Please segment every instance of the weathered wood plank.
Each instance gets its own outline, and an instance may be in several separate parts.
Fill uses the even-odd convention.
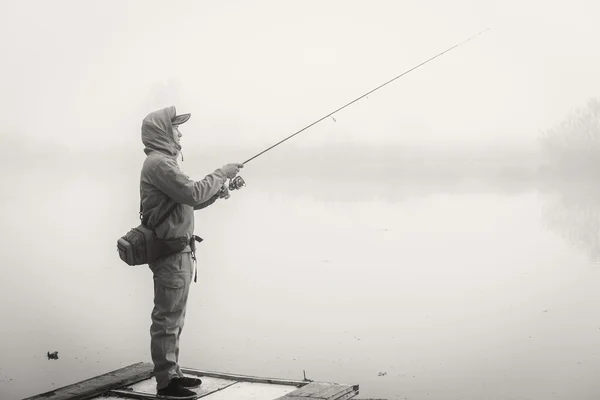
[[[156,395],[156,384],[154,379],[148,379],[120,389],[112,390],[110,393],[119,395],[130,398],[143,399],[154,398]],[[236,381],[228,380],[209,377],[202,377],[202,384],[200,387],[190,389],[198,394],[198,398],[204,397],[213,393],[224,389],[239,382]]]
[[[209,399],[218,398],[229,399],[231,395],[242,395],[244,399],[303,400],[346,400],[350,399],[358,394],[358,385],[343,385],[326,382],[314,382],[303,380],[292,380],[273,378],[267,378],[183,368],[183,372],[189,375],[203,377],[204,384],[197,389],[199,398],[205,397]],[[58,389],[22,400],[81,400],[93,398],[100,395],[119,396],[144,400],[155,399],[155,385],[150,379],[153,375],[153,365],[149,363],[137,363],[126,367]]]
[[[309,381],[272,378],[257,377],[235,374],[207,371],[189,368],[181,368],[183,373],[201,377],[203,376],[223,379],[234,380],[241,382],[248,382],[261,383],[296,386],[299,387],[307,385]]]
[[[353,393],[356,395],[358,394],[358,389],[359,389],[358,385],[347,385],[333,384],[328,388],[324,389],[321,391],[315,394],[315,397],[334,400],[346,395],[346,394]]]
[[[128,399],[147,400],[157,400],[156,394],[151,394],[143,392],[138,392],[129,390],[115,389],[108,392],[108,395],[112,395],[119,399],[128,398]],[[104,397],[98,397],[98,400],[104,400]]]
[[[324,400],[334,400],[343,398],[348,399],[358,394],[358,385],[343,385],[334,383],[320,382],[313,382],[304,386],[275,400],[309,400],[313,399]]]
[[[201,400],[271,400],[282,396],[296,389],[292,386],[288,385],[279,385],[250,382],[239,382],[234,385],[229,387],[224,390],[212,394]]]
[[[292,395],[296,397],[312,397],[316,398],[318,393],[333,387],[338,390],[338,385],[332,383],[322,382],[313,382],[291,393],[290,396]]]
[[[358,389],[354,390],[353,390],[343,395],[331,400],[347,400],[353,398],[359,394],[359,393]],[[375,400],[374,398],[373,400]]]
[[[311,398],[328,399],[333,399],[337,397],[340,397],[345,394],[353,391],[353,386],[335,384],[331,384],[330,386],[323,389],[310,396]]]
[[[23,400],[83,400],[106,392],[127,385],[146,379],[152,376],[153,372],[153,365],[149,363],[137,363],[126,367],[61,388],[31,397]]]
[[[115,389],[108,392],[109,395],[113,395],[118,396],[117,398],[121,399],[126,398],[140,400],[157,400],[157,394],[153,393],[141,392],[126,390]],[[229,385],[223,387],[213,391],[202,393],[198,392],[196,397],[193,399],[199,399],[208,396],[225,389],[230,386],[234,385],[238,382],[234,382]],[[104,397],[100,398],[101,397],[97,398],[104,400]]]
[[[191,390],[197,391],[198,395],[197,399],[204,398],[208,400],[230,400],[234,399],[253,400],[270,400],[281,396],[295,389],[288,385],[277,385],[261,383],[247,382],[238,382],[226,381],[230,383],[215,390],[201,391],[200,388]],[[108,393],[132,399],[141,400],[155,400],[157,394],[153,393],[137,391],[132,391],[128,389],[124,390],[113,390]]]

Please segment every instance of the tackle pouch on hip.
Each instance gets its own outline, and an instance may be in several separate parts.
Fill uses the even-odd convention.
[[[183,251],[188,244],[188,240],[185,236],[169,239],[162,239],[157,237],[153,229],[148,227],[147,220],[143,218],[142,208],[140,203],[140,214],[142,217],[142,224],[134,228],[117,240],[117,248],[121,260],[131,266],[149,264],[160,258]],[[163,223],[166,219],[174,210],[178,204],[174,203],[164,216],[163,215],[156,225],[157,226]]]

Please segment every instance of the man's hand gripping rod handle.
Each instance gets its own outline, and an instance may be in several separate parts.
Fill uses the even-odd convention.
[[[219,195],[223,198],[227,199],[231,196],[228,193],[229,190],[237,190],[246,185],[245,182],[241,176],[235,176],[234,178],[230,179],[228,187],[225,183],[221,189],[220,188]]]

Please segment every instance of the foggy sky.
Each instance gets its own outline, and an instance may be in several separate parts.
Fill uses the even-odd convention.
[[[411,73],[308,130],[242,171],[248,187],[199,215],[195,232],[208,240],[201,246],[198,286],[191,295],[185,364],[261,376],[292,376],[303,369],[328,381],[360,380],[363,396],[380,397],[402,388],[404,395],[483,396],[557,397],[596,392],[598,325],[589,315],[598,315],[597,289],[600,277],[570,245],[582,246],[585,254],[598,255],[599,194],[585,188],[577,190],[540,186],[553,196],[547,201],[532,190],[538,160],[529,153],[541,131],[549,129],[600,93],[599,4],[592,1],[386,0],[284,1],[16,0],[0,2],[0,147],[5,273],[0,285],[7,306],[2,308],[0,355],[0,393],[42,392],[149,357],[146,336],[153,284],[148,270],[124,268],[116,253],[115,240],[139,222],[139,175],[143,157],[139,126],[146,113],[172,105],[193,116],[183,127],[184,171],[197,179],[228,162],[244,160],[384,82],[482,30],[489,31]],[[47,351],[60,350],[61,364],[44,360]],[[401,380],[382,380],[377,371],[394,372]],[[299,320],[282,324],[281,315]],[[541,221],[559,238],[540,228]]]
[[[235,144],[261,150],[389,79],[488,27],[488,32],[420,68],[335,115],[336,121],[325,120],[293,140],[293,146],[348,142],[376,144],[403,143],[461,145],[465,143],[530,143],[544,130],[560,122],[572,109],[582,106],[600,91],[600,57],[596,50],[600,29],[593,19],[600,11],[600,5],[591,1],[548,2],[536,1],[318,1],[110,1],[10,1],[0,5],[0,45],[3,50],[1,107],[2,143],[16,136],[36,147],[48,142],[64,144],[74,149],[93,148],[111,149],[122,146],[140,152],[139,128],[142,118],[154,109],[175,105],[179,112],[192,112],[192,119],[183,127],[184,146]]]

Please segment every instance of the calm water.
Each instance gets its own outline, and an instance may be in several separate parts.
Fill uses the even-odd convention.
[[[391,190],[389,182],[365,188],[362,182],[348,182],[338,189],[330,185],[280,185],[255,180],[229,199],[196,214],[196,233],[206,239],[200,246],[198,283],[192,286],[181,354],[183,366],[244,374],[301,379],[305,370],[309,379],[361,384],[361,398],[414,399],[600,399],[599,371],[600,323],[600,268],[593,262],[598,246],[600,196],[588,186],[555,190],[478,188],[409,184]],[[36,176],[18,180],[14,194],[4,195],[3,276],[1,282],[0,399],[23,398],[140,361],[149,361],[149,317],[152,305],[152,280],[148,267],[128,267],[116,257],[115,239],[137,223],[137,187],[105,178],[101,182],[77,175],[56,183]],[[59,351],[59,360],[47,360],[46,351]]]

